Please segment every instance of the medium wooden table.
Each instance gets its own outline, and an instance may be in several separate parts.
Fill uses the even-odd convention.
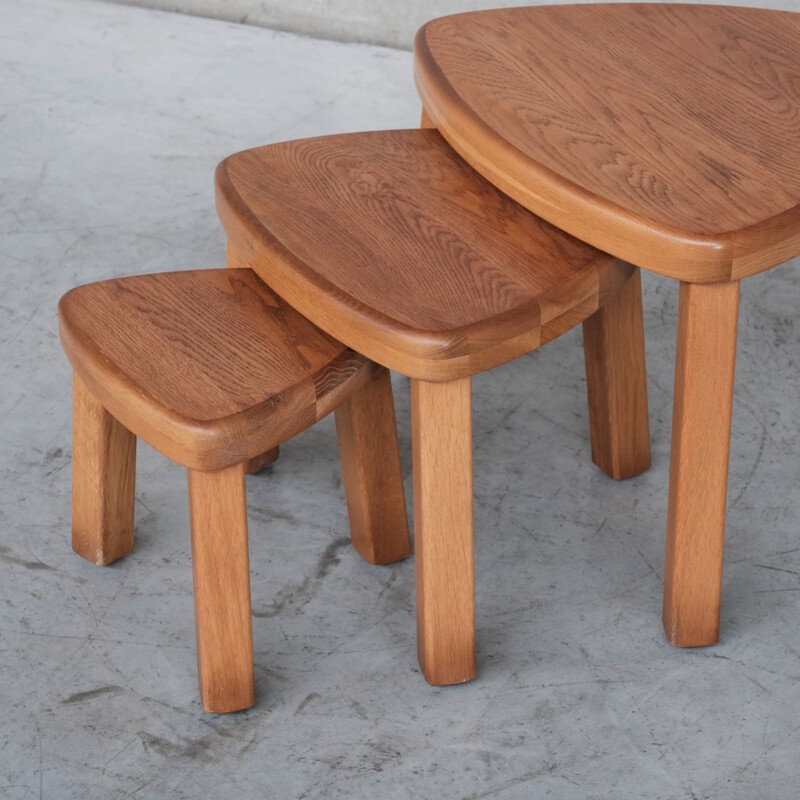
[[[650,467],[650,456],[639,270],[570,236],[524,210],[467,166],[435,131],[405,130],[330,136],[271,145],[236,154],[222,161],[216,174],[218,211],[229,238],[229,264],[253,268],[286,302],[325,331],[372,360],[411,378],[418,636],[420,665],[430,684],[446,684],[467,681],[476,675],[471,377],[523,355],[583,322],[593,460],[613,478],[630,477]],[[386,459],[385,448],[368,436],[362,449],[366,474]],[[360,427],[353,419],[349,439],[358,440]],[[360,516],[348,497],[351,520]]]
[[[574,236],[641,267],[680,280],[680,294],[663,621],[669,640],[680,646],[712,645],[718,637],[729,449],[740,280],[800,255],[800,14],[743,8],[660,4],[529,7],[470,13],[433,20],[418,32],[415,47],[415,75],[425,112],[422,124],[433,125],[474,168],[519,203]]]

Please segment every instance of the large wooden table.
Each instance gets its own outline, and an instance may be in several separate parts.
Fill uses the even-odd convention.
[[[728,465],[740,280],[800,255],[800,14],[743,8],[661,4],[532,7],[470,13],[434,20],[419,31],[415,47],[415,73],[427,124],[435,126],[460,155],[501,190],[538,215],[584,241],[639,266],[680,280],[680,293],[663,623],[670,641],[681,646],[713,644],[718,636]]]

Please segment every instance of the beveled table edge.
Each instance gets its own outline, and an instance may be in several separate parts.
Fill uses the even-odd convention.
[[[736,280],[770,269],[800,254],[800,204],[746,228],[714,235],[696,234],[658,223],[580,187],[524,154],[488,125],[461,99],[436,62],[427,43],[427,28],[441,20],[494,12],[490,9],[445,16],[429,21],[417,31],[414,46],[414,79],[425,111],[442,135],[460,156],[485,178],[510,197],[552,224],[595,247],[651,271],[680,280],[695,283],[712,283]]]
[[[218,165],[215,175],[217,213],[231,243],[244,264],[255,271],[266,284],[300,313],[328,334],[369,359],[412,378],[430,381],[447,381],[480,373],[532,351],[584,321],[616,294],[635,271],[635,267],[605,253],[601,253],[569,281],[559,284],[530,302],[483,321],[447,331],[432,331],[413,328],[366,305],[334,285],[286,248],[251,211],[236,189],[227,171],[227,162],[239,154],[231,154]]]

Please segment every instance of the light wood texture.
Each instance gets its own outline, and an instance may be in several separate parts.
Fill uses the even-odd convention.
[[[257,474],[274,464],[278,460],[280,450],[277,446],[251,459],[247,463],[246,470],[247,474]]]
[[[249,460],[246,467],[247,474],[258,474],[276,462],[279,458],[279,447],[276,446],[270,450],[255,457]],[[229,242],[227,254],[227,266],[230,268],[246,268],[247,266],[234,248]]]
[[[391,382],[388,370],[382,368],[373,379],[336,409],[335,414],[353,546],[364,559],[373,564],[388,564],[407,557],[410,553],[409,533]]]
[[[255,701],[245,480],[246,468],[277,456],[279,444],[345,402],[339,425],[349,506],[353,515],[353,536],[360,553],[375,563],[385,563],[408,554],[409,541],[392,394],[388,372],[335,342],[276,297],[248,268],[136,276],[78,287],[63,297],[58,308],[62,341],[75,369],[74,546],[77,553],[101,565],[128,553],[133,544],[133,523],[136,433],[177,462],[188,465],[199,669],[203,704],[208,711],[220,713],[248,708]]]
[[[419,30],[415,45],[415,77],[426,112],[437,129],[468,162],[504,192],[560,228],[612,254],[665,275],[692,282],[717,282],[738,279],[767,269],[800,253],[800,66],[800,14],[759,9],[677,4],[556,5],[475,12],[436,19]]]
[[[222,713],[249,708],[255,701],[254,666],[246,502],[245,469],[243,463],[219,471],[207,472],[189,470],[189,491],[190,501],[198,666],[203,706],[211,713]]]
[[[617,261],[572,238],[525,211],[469,168],[434,130],[405,130],[334,136],[276,144],[239,153],[224,160],[217,170],[217,207],[230,241],[244,264],[258,272],[282,298],[324,330],[375,361],[410,376],[427,380],[448,380],[481,372],[524,354],[586,319],[621,288],[633,271],[631,266]]]
[[[424,108],[421,113],[421,117],[420,128],[426,129],[435,128],[435,125],[427,113]]]
[[[324,334],[272,293],[249,269],[228,269],[146,275],[91,284],[71,291],[62,298],[59,310],[62,343],[77,373],[100,403],[127,428],[177,462],[194,469],[218,469],[259,455],[310,426],[370,379],[374,365]]]
[[[669,640],[679,646],[696,646],[714,644],[718,638],[730,438],[739,298],[739,282],[713,285],[681,284],[673,423],[663,624]]]
[[[375,361],[412,377],[419,656],[425,678],[434,685],[463,682],[475,676],[472,462],[470,376],[529,352],[587,319],[626,286],[637,270],[572,238],[529,213],[492,186],[460,159],[435,130],[406,130],[326,137],[267,146],[230,156],[217,169],[217,208],[237,259],[260,274],[280,296],[324,330]],[[641,290],[637,279],[625,296]]]
[[[74,380],[72,547],[77,554],[98,565],[110,564],[130,552],[134,544],[134,528],[136,437],[119,422],[96,400],[76,373]]]
[[[638,269],[619,294],[583,323],[592,452],[593,462],[611,477],[618,480],[635,476],[647,470],[651,462],[644,333],[642,311],[641,277]]]
[[[438,383],[412,380],[412,407],[418,643],[419,662],[426,680],[435,686],[469,681],[476,676],[473,511],[473,479],[471,378],[462,378],[450,382]]]

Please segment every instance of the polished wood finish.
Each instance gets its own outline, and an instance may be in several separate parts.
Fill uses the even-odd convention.
[[[339,402],[370,379],[373,365],[320,331],[275,295],[247,268],[154,274],[88,284],[65,294],[59,306],[61,337],[67,356],[91,392],[124,426],[174,460],[190,468],[214,470],[257,456],[300,432],[332,411]]]
[[[391,382],[388,370],[382,368],[372,380],[336,409],[335,414],[353,546],[365,560],[373,564],[388,564],[407,557],[411,551]]]
[[[428,120],[471,165],[511,197],[565,231],[634,264],[682,280],[675,396],[664,614],[669,640],[680,645],[709,644],[717,640],[739,280],[800,255],[800,13],[705,5],[639,4],[530,7],[471,13],[434,20],[419,31],[415,46],[415,76]]]
[[[245,484],[246,466],[277,454],[277,445],[344,403],[340,427],[348,500],[353,516],[353,540],[366,559],[381,564],[408,554],[409,540],[391,386],[387,371],[331,339],[281,301],[248,268],[138,276],[79,287],[63,297],[59,309],[62,341],[75,370],[74,546],[77,553],[99,564],[109,563],[132,548],[136,435],[189,469],[189,478],[199,673],[204,707],[213,713],[240,710],[254,703],[253,656]]]
[[[239,153],[224,160],[217,170],[217,206],[223,223],[239,256],[290,304],[324,330],[375,361],[407,375],[426,380],[447,380],[476,374],[527,353],[591,315],[634,273],[632,267],[604,255],[532,216],[473,172],[433,130],[406,130],[334,136],[276,144]]]
[[[718,639],[730,438],[739,298],[739,282],[711,285],[681,284],[673,424],[664,608],[664,627],[670,641],[679,646],[710,645]]]
[[[635,476],[649,469],[651,463],[644,334],[642,320],[641,278],[638,271],[625,285],[619,294],[583,323],[592,453],[593,462],[611,477],[618,480]]]
[[[443,383],[412,380],[412,405],[418,646],[419,662],[426,680],[434,686],[469,681],[476,676],[473,512],[473,478],[471,377]]]
[[[271,466],[279,459],[280,448],[277,446],[251,459],[247,463],[246,470],[247,474],[257,474]]]
[[[556,5],[475,12],[436,19],[419,30],[415,45],[415,77],[427,115],[450,143],[469,163],[503,191],[540,216],[581,239],[640,266],[689,282],[717,282],[738,279],[767,269],[800,253],[800,66],[800,14],[761,9],[671,4]]]
[[[215,714],[246,709],[255,703],[254,667],[245,475],[244,463],[220,470],[208,472],[188,470],[190,502],[198,667],[203,705],[206,710]]]
[[[460,683],[475,676],[474,593],[470,377],[528,352],[586,320],[622,291],[627,299],[640,290],[637,270],[581,243],[525,211],[464,164],[435,130],[407,130],[324,137],[261,147],[229,157],[217,169],[217,208],[239,262],[252,268],[298,311],[358,352],[412,378],[419,657],[424,676],[433,684]],[[646,391],[643,365],[631,373],[637,398]],[[620,399],[609,403],[621,425],[629,407]],[[608,355],[604,386],[616,392],[619,384],[607,376],[613,358]],[[627,318],[641,323],[641,304],[633,306]],[[639,443],[641,404],[634,410],[638,428],[630,434]],[[613,446],[623,448],[621,430]],[[593,388],[603,391],[599,377]]]
[[[108,565],[130,552],[134,544],[134,524],[136,449],[136,437],[114,418],[94,397],[79,377],[74,375],[72,546],[77,554],[98,565]]]
[[[266,452],[254,457],[248,461],[246,468],[247,474],[258,474],[276,462],[279,458],[279,448],[277,446]],[[236,251],[229,242],[227,254],[227,266],[234,269],[246,267],[247,266]]]

